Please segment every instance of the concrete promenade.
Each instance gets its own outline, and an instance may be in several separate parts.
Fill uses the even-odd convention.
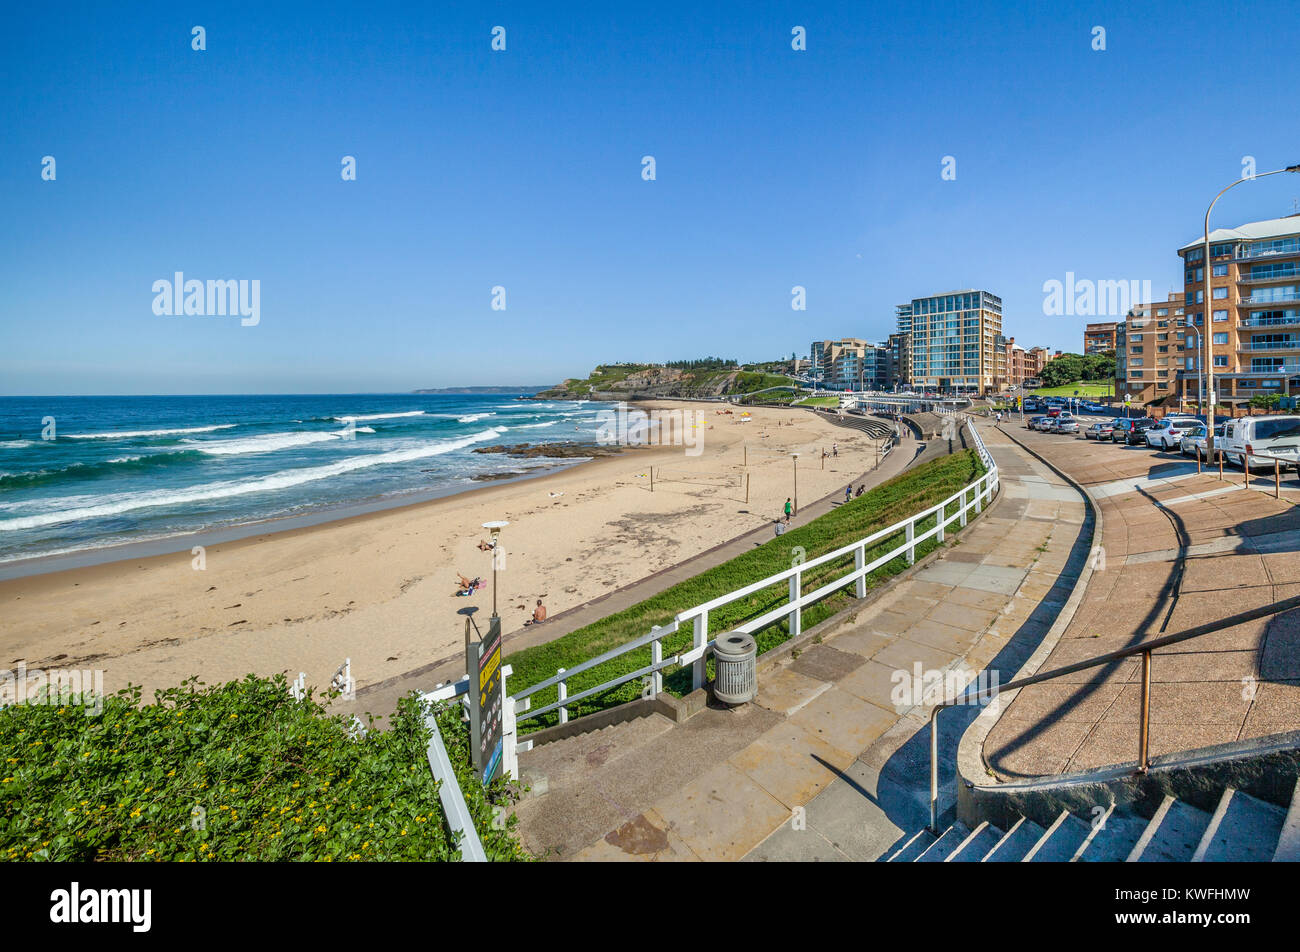
[[[1089,517],[1081,494],[1004,435],[980,424],[999,467],[1003,491],[994,505],[930,563],[896,584],[855,620],[828,626],[821,642],[761,678],[758,702],[735,709],[708,709],[678,726],[658,715],[551,744],[521,756],[521,766],[538,791],[517,807],[525,845],[537,855],[553,859],[876,859],[900,846],[928,819],[925,786],[928,781],[927,706],[902,691],[901,682],[948,672],[997,671],[1007,680],[1040,642],[1069,596],[1074,570],[1088,555]],[[962,711],[948,721],[945,748],[951,750],[969,718]]]
[[[1281,500],[1273,498],[1273,473],[1245,488],[1241,470],[1197,474],[1194,461],[1141,447],[1124,447],[1028,431],[1016,421],[1003,424],[1008,431],[1084,487],[1097,503],[1103,528],[1091,578],[1079,610],[1040,670],[1046,671],[1300,594],[1300,511],[1294,474],[1285,479]],[[1300,611],[1234,627],[1153,653],[1150,752],[1155,756],[1300,728]],[[1141,683],[1139,657],[1022,690],[989,734],[983,751],[988,764],[1004,779],[1068,772],[1092,767],[1136,763]]]

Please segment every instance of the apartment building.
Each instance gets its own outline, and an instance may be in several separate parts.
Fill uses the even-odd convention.
[[[897,350],[898,362],[896,368],[896,383],[907,386],[911,385],[912,377],[911,340],[912,326],[912,303],[897,305],[895,318],[897,333],[889,336],[892,343],[896,338],[902,341]]]
[[[1180,370],[1185,367],[1188,356],[1195,348],[1197,332],[1193,327],[1189,334],[1186,324],[1184,292],[1171,292],[1167,300],[1136,305],[1129,310],[1123,322],[1116,325],[1116,396],[1121,399],[1128,397],[1134,405],[1143,404],[1176,394]]]
[[[1005,387],[1008,375],[1006,342],[1002,335],[1002,300],[984,290],[966,289],[949,293],[914,299],[907,305],[900,305],[896,310],[899,334],[910,333],[910,381],[914,386],[943,392],[986,393]]]
[[[843,338],[836,340],[814,341],[811,346],[810,359],[811,373],[825,385],[837,389],[870,389],[878,377],[881,360],[880,348],[866,340],[854,338]],[[884,363],[887,369],[888,359],[886,353]]]
[[[1252,396],[1263,393],[1291,394],[1300,391],[1300,214],[1213,230],[1210,236],[1210,261],[1205,263],[1203,236],[1177,250],[1184,262],[1186,306],[1189,324],[1210,335],[1217,401],[1232,407],[1247,403]],[[1187,401],[1197,400],[1201,350],[1187,353],[1177,375],[1177,385]]]
[[[1027,349],[1016,343],[1015,337],[1007,338],[1005,350],[1006,386],[1024,387],[1026,380],[1039,378],[1044,368],[1049,361],[1062,354],[1058,350],[1054,355],[1046,348],[1038,346]]]
[[[889,354],[888,363],[888,369],[884,386],[879,389],[886,390],[892,390],[910,385],[910,329],[908,333],[894,333],[889,335],[886,345]]]
[[[1087,323],[1084,333],[1084,355],[1100,354],[1116,350],[1118,323],[1114,322]]]

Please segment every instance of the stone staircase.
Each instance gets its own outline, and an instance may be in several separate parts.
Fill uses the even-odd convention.
[[[1298,779],[1288,810],[1228,787],[1224,789],[1213,813],[1208,813],[1167,794],[1149,818],[1119,810],[1113,804],[1088,822],[1064,809],[1047,828],[1022,816],[1005,831],[984,821],[973,829],[958,821],[936,836],[927,829],[919,831],[886,860],[890,862],[1238,862],[1300,861],[1300,783]]]
[[[842,416],[837,413],[818,408],[818,415],[839,426],[860,430],[875,439],[888,439],[893,433],[893,426],[889,423],[876,418],[860,415],[847,413]]]

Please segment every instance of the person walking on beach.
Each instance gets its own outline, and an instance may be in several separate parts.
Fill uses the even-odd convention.
[[[838,444],[833,442],[832,453],[833,458],[838,456]]]
[[[784,510],[785,521],[788,523],[792,514],[792,506],[791,499],[788,497],[785,503]]]

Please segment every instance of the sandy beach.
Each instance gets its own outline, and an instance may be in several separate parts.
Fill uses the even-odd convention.
[[[792,452],[798,452],[798,496],[806,502],[830,493],[872,467],[876,450],[872,439],[801,410],[754,408],[750,423],[718,412],[717,404],[661,403],[652,406],[701,413],[702,453],[692,457],[680,447],[637,448],[534,479],[485,487],[460,495],[207,547],[204,569],[193,568],[190,552],[135,559],[0,582],[0,653],[6,666],[102,668],[106,690],[141,683],[147,694],[196,675],[209,684],[249,674],[305,673],[309,684],[324,685],[347,656],[359,688],[448,656],[463,642],[463,607],[476,605],[480,624],[492,611],[491,585],[469,597],[455,596],[457,573],[491,579],[492,554],[478,549],[486,520],[509,520],[501,540],[506,562],[498,576],[498,604],[507,634],[523,626],[539,597],[554,615],[774,520],[793,491]],[[838,456],[821,461],[821,452],[838,443]]]

